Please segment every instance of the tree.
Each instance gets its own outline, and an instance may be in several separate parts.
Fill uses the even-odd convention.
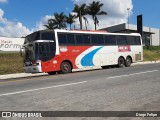
[[[69,16],[66,16],[66,21],[70,26],[70,31],[71,29],[72,24],[76,21],[74,21],[76,17],[77,16],[69,14]]]
[[[81,31],[82,29],[82,16],[84,20],[84,14],[85,16],[87,14],[86,5],[87,4],[83,4],[79,6],[76,4],[75,5],[73,11],[74,12],[78,13],[77,14],[77,18],[79,18],[80,26]]]
[[[65,22],[66,18],[66,14],[65,16],[63,12],[59,13],[61,14],[55,13],[54,14],[54,19],[49,19],[48,21],[48,25],[43,25],[45,26],[50,29],[50,28],[55,29],[66,29],[66,23]]]
[[[97,15],[106,15],[108,14],[104,11],[101,11],[101,9],[104,4],[100,3],[100,1],[95,2],[94,0],[88,7],[87,5],[87,13],[92,16],[95,26],[95,30],[98,28],[96,27],[99,22],[98,20]]]
[[[56,28],[61,29],[66,29],[66,23],[65,22],[66,18],[66,14],[65,16],[63,12],[59,13],[61,14],[55,13],[54,12],[54,17],[56,18],[53,19],[54,25],[55,23]]]
[[[48,23],[47,25],[43,25],[48,29],[55,29],[55,26],[52,20],[50,19],[49,18]]]

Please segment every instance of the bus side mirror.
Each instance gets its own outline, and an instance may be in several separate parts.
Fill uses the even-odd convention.
[[[23,57],[24,57],[25,48],[24,50],[24,48],[20,48],[20,56]]]

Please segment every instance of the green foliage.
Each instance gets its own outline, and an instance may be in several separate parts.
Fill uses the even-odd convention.
[[[95,27],[95,31],[96,29],[97,24],[98,26],[99,21],[97,17],[97,15],[107,15],[107,12],[103,11],[101,11],[101,7],[102,8],[104,4],[100,3],[100,1],[95,2],[94,0],[88,7],[87,5],[87,13],[92,16],[92,17],[94,21]]]
[[[144,50],[144,61],[155,61],[160,60],[160,46],[152,46],[146,47],[145,45]]]
[[[66,14],[65,16],[63,12],[59,13],[61,14],[57,13],[54,13],[54,19],[50,19],[48,20],[48,24],[47,25],[43,25],[48,29],[66,29]]]
[[[78,13],[77,14],[77,16],[75,17],[79,18],[80,26],[81,31],[82,29],[82,25],[83,27],[82,22],[82,17],[86,22],[86,18],[85,20],[84,16],[87,15],[87,8],[85,7],[87,7],[85,3],[80,5],[76,4],[75,5],[73,11],[74,12]]]

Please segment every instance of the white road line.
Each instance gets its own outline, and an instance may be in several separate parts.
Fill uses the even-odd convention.
[[[151,70],[153,71],[148,71],[136,73],[124,75],[116,76],[111,77],[107,77],[107,79],[112,79],[116,78],[125,77],[136,75],[149,73],[156,72],[160,70]]]
[[[81,81],[83,82],[72,83],[60,85],[47,87],[35,89],[28,90],[15,92],[10,93],[0,94],[0,98],[2,96],[6,96],[18,94],[29,92],[37,91],[42,90],[54,88],[61,87],[74,85],[86,83],[88,81]]]

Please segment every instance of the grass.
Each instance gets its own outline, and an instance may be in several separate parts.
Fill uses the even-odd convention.
[[[0,53],[0,75],[5,74],[18,73],[23,72],[23,59],[20,55],[19,53]]]
[[[144,58],[144,61],[155,61],[160,60],[160,46],[151,46],[149,47],[144,47],[144,56],[143,54]]]
[[[20,55],[19,53],[0,53],[0,75],[5,74],[17,73],[21,73],[24,72],[23,67],[23,59]],[[154,46],[150,47],[144,47],[144,61],[155,61],[160,60],[160,46]]]

